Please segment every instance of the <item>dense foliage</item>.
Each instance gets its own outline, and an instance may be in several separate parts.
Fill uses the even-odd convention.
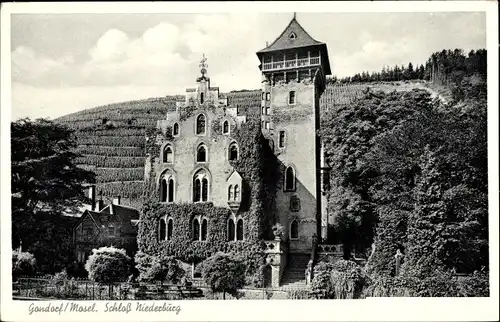
[[[34,274],[36,270],[36,260],[32,253],[26,252],[21,252],[17,250],[12,250],[12,274],[13,280],[20,276],[28,276]]]
[[[139,273],[138,280],[141,281],[166,281],[175,284],[179,283],[185,275],[185,273],[179,261],[172,257],[168,257],[160,258],[156,256],[151,256],[142,252],[138,252],[135,256],[136,267]]]
[[[319,298],[334,299],[350,299],[359,298],[365,284],[365,278],[364,273],[359,265],[351,261],[339,260],[332,263],[328,262],[322,262],[315,266],[314,271],[314,277],[311,283],[311,291],[316,294]]]
[[[217,253],[204,261],[202,275],[205,281],[210,288],[212,292],[223,292],[223,299],[225,299],[226,293],[236,297],[238,290],[245,285],[245,266],[244,261],[233,258],[231,255],[223,253]]]
[[[93,249],[93,253],[89,257],[85,264],[85,268],[88,272],[88,276],[90,280],[103,283],[125,281],[128,279],[132,272],[132,259],[127,255],[125,250],[112,247],[102,247],[98,249]]]

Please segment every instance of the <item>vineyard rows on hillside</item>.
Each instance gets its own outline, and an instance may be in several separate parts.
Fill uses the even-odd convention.
[[[106,196],[113,197],[120,196],[124,198],[136,199],[136,200],[142,197],[144,181],[135,181],[133,182],[129,181],[127,182],[118,182],[100,183],[96,185],[96,191],[98,195],[103,194],[101,195]]]
[[[139,147],[133,147],[119,146],[120,147],[113,146],[104,146],[86,145],[82,145],[77,147],[76,152],[80,154],[94,155],[98,155],[114,157],[145,157],[145,153],[143,148]]]
[[[76,164],[89,165],[106,168],[128,168],[143,167],[145,162],[145,157],[110,157],[99,155],[83,155],[76,158],[75,161]]]
[[[119,136],[123,135],[128,136],[141,136],[145,135],[145,129],[141,127],[129,126],[127,127],[121,127],[106,129],[89,129],[81,130],[81,134],[84,135],[110,136]]]
[[[134,147],[144,147],[145,143],[145,138],[143,135],[139,136],[124,136],[126,135],[120,136],[93,136],[87,135],[89,136],[78,136],[78,145],[86,145],[109,146],[114,146],[119,147],[123,146]]]

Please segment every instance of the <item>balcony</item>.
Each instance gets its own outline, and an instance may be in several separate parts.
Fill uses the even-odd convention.
[[[267,71],[284,70],[305,67],[314,66],[318,66],[321,62],[320,57],[311,57],[309,58],[304,58],[292,60],[288,60],[276,62],[263,63],[262,67],[262,71]]]

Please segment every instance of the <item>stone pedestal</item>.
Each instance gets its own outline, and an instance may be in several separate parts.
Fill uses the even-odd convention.
[[[271,287],[279,287],[282,276],[286,266],[287,250],[285,244],[281,240],[277,239],[272,241],[266,241],[265,243],[266,247],[265,251],[266,255],[266,263],[270,265],[272,270],[272,276]]]

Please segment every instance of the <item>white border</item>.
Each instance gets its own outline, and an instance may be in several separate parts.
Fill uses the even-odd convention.
[[[3,3],[1,15],[1,143],[1,247],[2,259],[1,319],[8,321],[60,321],[117,320],[124,321],[147,320],[151,321],[172,320],[203,321],[211,320],[230,321],[242,320],[279,321],[324,321],[333,320],[380,321],[451,320],[455,321],[498,320],[498,215],[499,211],[498,198],[499,187],[498,136],[498,3],[494,1],[426,1],[356,2],[320,2],[316,4],[309,2],[239,2],[235,2],[131,3]],[[488,126],[489,212],[491,297],[487,298],[455,298],[425,299],[403,298],[331,301],[288,301],[233,301],[229,303],[222,301],[170,301],[169,303],[182,305],[181,314],[132,312],[128,314],[119,313],[43,314],[28,315],[28,307],[31,302],[12,302],[11,297],[11,264],[10,255],[11,245],[10,234],[11,228],[10,215],[10,132],[11,96],[10,14],[17,13],[152,13],[167,12],[172,13],[265,12],[278,12],[284,9],[288,11],[309,12],[437,12],[481,11],[487,12],[488,86]],[[104,310],[104,302],[97,301],[97,306]],[[66,302],[53,300],[53,305]]]

